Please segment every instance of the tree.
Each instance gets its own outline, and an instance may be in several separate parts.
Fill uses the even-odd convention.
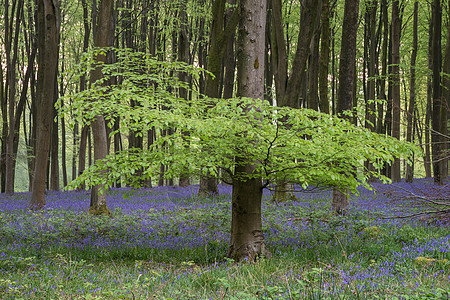
[[[401,25],[399,1],[395,0],[392,3],[392,75],[392,136],[400,140],[400,114],[401,110],[400,91],[400,45]],[[392,165],[391,178],[393,182],[398,182],[401,180],[400,163],[400,159],[396,158]]]
[[[339,77],[339,87],[338,102],[336,112],[344,118],[350,121],[350,115],[344,115],[344,111],[351,111],[353,108],[353,100],[355,80],[356,43],[356,40],[358,24],[359,0],[345,0],[344,18],[343,23],[341,52],[339,66],[340,66]],[[333,208],[336,212],[340,213],[346,210],[348,206],[348,200],[345,192],[334,187],[332,204]]]
[[[432,116],[431,121],[432,127],[431,138],[433,174],[435,183],[443,184],[442,179],[440,144],[440,125],[441,103],[441,71],[442,59],[441,38],[442,18],[441,1],[434,0],[432,4],[432,19],[429,25],[433,27],[432,40],[432,85]]]
[[[407,136],[406,140],[409,142],[413,142],[413,119],[415,108],[415,86],[416,70],[415,70],[417,54],[418,34],[418,1],[415,1],[414,5],[413,34],[413,42],[411,58],[410,81],[410,99],[408,107],[407,122]],[[414,162],[412,159],[411,164],[407,164],[406,171],[406,182],[412,182],[414,175]]]
[[[114,1],[110,0],[102,0],[100,4],[98,22],[97,33],[94,43],[95,47],[103,48],[111,46],[111,38],[113,25],[112,22],[112,16],[114,4]],[[95,116],[92,126],[94,142],[94,161],[105,159],[108,153],[106,127],[104,116],[100,113]],[[92,187],[91,194],[90,213],[97,214],[109,213],[106,201],[106,195],[101,185],[96,185]],[[102,64],[106,62],[106,53],[102,49],[97,55],[96,60],[97,65],[95,67],[91,72],[90,77],[91,84],[102,84],[102,80],[103,76],[102,71]]]
[[[330,44],[330,5],[329,0],[322,0],[321,17],[321,46],[320,50],[319,71],[319,85],[320,107],[320,111],[326,113],[330,113],[328,93],[328,68],[329,64]]]
[[[391,162],[394,156],[410,155],[416,148],[406,143],[351,124],[348,120],[311,110],[276,106],[257,98],[209,99],[184,99],[173,93],[167,93],[167,84],[176,89],[182,86],[188,88],[185,83],[167,74],[184,71],[194,76],[200,72],[196,68],[176,62],[157,61],[141,54],[117,49],[118,62],[104,69],[105,78],[127,69],[122,84],[112,87],[94,86],[86,92],[73,96],[77,113],[85,113],[86,123],[101,112],[106,113],[112,122],[119,115],[122,122],[118,132],[126,132],[131,128],[143,130],[154,128],[159,131],[175,128],[171,133],[157,139],[151,147],[138,152],[126,150],[108,155],[105,159],[99,160],[81,175],[71,186],[78,185],[84,181],[89,185],[102,185],[106,189],[121,177],[129,180],[128,184],[138,187],[142,180],[159,173],[160,164],[167,166],[164,174],[167,178],[179,176],[187,171],[194,175],[204,174],[204,165],[212,166],[211,174],[219,174],[219,168],[227,175],[220,179],[233,185],[232,202],[232,224],[230,245],[228,255],[237,260],[248,258],[255,259],[260,255],[270,255],[265,245],[261,224],[262,189],[282,179],[306,187],[312,185],[318,188],[335,186],[347,191],[355,191],[359,185],[368,186],[367,181],[370,176],[380,177],[379,171],[386,160]],[[259,62],[264,56],[263,43],[256,38],[261,26],[253,27],[241,20],[239,46],[240,52],[238,78],[245,78],[239,85],[240,94],[263,96],[263,77]],[[371,173],[354,171],[364,169],[364,160],[370,160],[376,171]],[[135,82],[158,81],[157,89],[148,89]],[[142,75],[139,68],[144,65],[156,72],[153,74]],[[251,14],[251,20],[261,25],[264,16]],[[136,170],[144,169],[143,178],[138,178]],[[140,103],[130,109],[130,98]],[[161,109],[162,102],[171,109]],[[146,60],[137,64],[136,59]]]
[[[231,239],[227,256],[240,261],[245,258],[254,259],[261,255],[270,256],[270,252],[266,249],[262,227],[261,207],[262,189],[262,182],[258,171],[258,161],[249,161],[245,158],[248,154],[244,151],[236,157],[236,165],[233,179]],[[239,15],[241,16],[239,24],[237,74],[238,86],[237,93],[238,97],[249,97],[255,99],[264,99],[264,63],[266,8],[266,1],[250,0],[243,0],[239,5]],[[245,110],[254,109],[250,104]],[[257,139],[250,143],[258,143]]]
[[[39,209],[45,206],[45,196],[48,160],[48,156],[50,145],[50,137],[52,118],[52,112],[55,86],[55,78],[57,69],[58,55],[58,48],[59,14],[59,9],[57,1],[53,0],[38,0],[37,26],[38,46],[38,68],[37,109],[37,129],[36,150],[35,165],[32,189],[32,196],[30,202],[30,208],[35,209]]]
[[[213,14],[210,34],[207,68],[209,72],[206,76],[205,95],[212,98],[218,98],[219,96],[220,75],[221,71],[222,63],[226,48],[224,46],[234,34],[238,20],[238,14],[236,10],[229,21],[225,26],[225,8],[226,0],[216,0],[213,2],[212,13]],[[200,177],[199,191],[198,195],[205,196],[209,194],[218,194],[217,182],[215,177],[211,174],[207,174]]]
[[[272,16],[273,22],[271,34],[272,66],[275,82],[276,99],[279,106],[286,106],[294,108],[298,108],[301,106],[299,100],[305,93],[305,72],[310,51],[310,45],[315,32],[317,33],[318,24],[320,20],[320,15],[319,11],[320,5],[320,1],[310,0],[305,1],[301,11],[300,24],[300,28],[293,66],[288,75],[288,46],[285,39],[282,17],[282,2],[279,0],[272,0]],[[291,199],[295,198],[287,181],[281,180],[275,187],[275,192],[273,198],[276,201]]]
[[[447,27],[447,35],[445,53],[444,63],[443,68],[444,75],[443,76],[443,92],[441,105],[440,124],[440,128],[441,136],[440,134],[441,160],[441,172],[442,180],[445,180],[448,176],[448,159],[450,155],[449,148],[448,123],[448,116],[450,109],[450,94],[449,90],[450,86],[450,81],[449,77],[450,71],[450,24]],[[450,1],[448,4],[448,8],[450,8]]]

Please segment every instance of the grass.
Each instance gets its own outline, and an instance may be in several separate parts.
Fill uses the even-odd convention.
[[[141,190],[124,189],[112,190],[108,196],[108,205],[112,212],[110,217],[96,217],[86,214],[90,195],[86,192],[71,192],[49,193],[47,197],[47,209],[33,214],[26,209],[30,194],[26,193],[0,197],[0,299],[7,299],[450,299],[450,229],[444,222],[390,218],[415,212],[422,208],[392,187],[376,185],[377,195],[365,190],[352,197],[352,208],[346,216],[335,216],[330,213],[331,192],[326,191],[311,193],[299,193],[297,202],[275,204],[270,202],[268,193],[263,204],[263,225],[267,245],[274,255],[271,259],[262,258],[256,263],[236,263],[224,258],[227,248],[231,215],[229,187],[221,187],[221,197],[199,199],[195,197],[196,186],[183,189],[170,187]],[[424,196],[438,193],[429,181],[421,180],[411,184],[401,183],[404,190],[421,191]]]

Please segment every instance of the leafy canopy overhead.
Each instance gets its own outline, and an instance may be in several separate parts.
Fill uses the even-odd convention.
[[[218,99],[199,97],[188,100],[177,97],[177,88],[189,88],[186,84],[169,75],[187,71],[192,76],[197,76],[202,70],[180,63],[161,62],[143,54],[115,49],[118,53],[118,63],[104,67],[105,79],[121,75],[121,84],[105,87],[95,84],[87,91],[70,96],[74,102],[71,107],[62,109],[63,113],[72,110],[79,121],[90,122],[91,118],[101,112],[106,115],[110,127],[120,117],[121,126],[110,134],[122,133],[126,134],[132,131],[146,132],[154,128],[160,136],[146,149],[131,149],[111,154],[104,160],[96,162],[68,187],[72,188],[85,182],[88,187],[101,183],[109,187],[117,180],[123,180],[136,185],[144,178],[159,175],[161,164],[167,165],[165,176],[174,177],[189,173],[195,175],[210,172],[217,175],[224,174],[224,179],[261,177],[270,183],[281,181],[296,183],[306,186],[331,186],[354,191],[360,185],[367,185],[368,177],[378,177],[387,180],[376,171],[369,171],[364,168],[364,161],[370,161],[378,170],[395,157],[411,155],[418,150],[412,145],[385,135],[380,135],[361,127],[356,126],[343,119],[307,109],[296,109],[272,106],[266,101],[246,98]],[[246,164],[251,163],[257,165],[257,171],[251,175],[234,173],[236,162]],[[86,66],[79,69],[88,71],[92,64],[87,59]],[[171,134],[161,135],[162,130],[171,129]],[[134,100],[135,105],[130,106],[130,100]]]

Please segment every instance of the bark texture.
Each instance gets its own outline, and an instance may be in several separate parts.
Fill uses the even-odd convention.
[[[336,111],[337,114],[341,114],[345,111],[352,110],[353,106],[354,93],[355,77],[356,45],[356,40],[358,24],[359,0],[346,0],[345,3],[342,36],[342,42],[340,60],[339,83],[338,101]],[[348,199],[344,192],[336,188],[333,191],[333,195],[332,206],[335,212],[342,213],[348,209]],[[352,121],[350,117],[346,115],[340,115],[350,121]]]
[[[111,40],[110,35],[113,27],[111,22],[114,4],[114,1],[110,0],[101,0],[100,5],[98,20],[97,32],[94,44],[97,47],[106,47],[111,46],[110,43]],[[98,115],[92,123],[93,136],[94,142],[94,161],[106,158],[108,152],[107,145],[107,138],[105,120],[102,115]],[[100,192],[104,188],[101,186],[94,186],[91,191],[91,202],[89,211],[94,214],[100,214],[109,213],[106,201],[106,194]],[[90,79],[92,84],[103,77],[101,65],[100,63],[91,73],[91,78]],[[106,62],[106,55],[97,55],[97,62]]]
[[[38,72],[37,109],[37,131],[35,165],[32,189],[32,196],[30,202],[30,208],[36,210],[45,207],[45,196],[47,172],[50,143],[50,137],[52,122],[52,108],[54,93],[55,76],[56,76],[58,57],[58,45],[59,9],[55,0],[40,0],[38,3],[38,34],[38,62],[39,68]]]
[[[222,63],[227,44],[231,36],[233,36],[238,22],[238,16],[236,11],[225,26],[225,8],[226,0],[215,0],[213,3],[213,16],[210,34],[210,42],[208,54],[207,68],[210,73],[206,75],[205,96],[213,98],[220,98],[219,91]],[[218,194],[217,180],[212,174],[206,174],[200,177],[199,192],[198,191],[199,196],[216,195]]]
[[[400,62],[400,40],[401,26],[399,2],[398,0],[394,0],[392,4],[392,53],[391,51],[392,59],[392,137],[400,139],[400,114],[401,110],[400,95],[400,70],[399,66]],[[391,178],[393,182],[398,182],[401,180],[400,163],[400,158],[395,157],[392,165],[391,174]]]
[[[417,32],[418,28],[418,4],[417,0],[414,4],[413,30],[413,47],[411,55],[410,78],[410,97],[409,101],[407,119],[407,136],[406,138],[408,142],[413,142],[413,117],[415,105],[415,67],[417,54],[418,34]],[[414,173],[414,159],[406,167],[406,182],[412,182]]]
[[[262,229],[261,212],[262,182],[260,177],[244,180],[248,175],[255,175],[256,163],[238,164],[246,157],[244,152],[241,157],[236,157],[237,164],[233,181],[232,204],[232,218],[231,239],[227,256],[238,261],[246,259],[253,260],[262,255],[271,256],[265,245]],[[242,0],[239,5],[240,20],[239,25],[238,50],[238,96],[264,99],[264,63],[265,37],[264,33],[266,20],[266,1],[252,0]]]

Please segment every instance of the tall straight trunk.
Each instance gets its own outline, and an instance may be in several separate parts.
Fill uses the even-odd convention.
[[[32,187],[34,175],[36,141],[37,131],[37,122],[36,118],[37,114],[37,97],[36,78],[35,73],[36,75],[36,68],[32,67],[32,74],[30,82],[31,107],[29,113],[29,136],[27,144],[27,163],[28,167],[29,187],[29,191],[32,191]]]
[[[13,194],[14,192],[15,169],[17,153],[14,152],[14,139],[16,136],[15,128],[14,124],[17,117],[20,121],[20,115],[18,111],[16,115],[16,86],[17,78],[16,67],[18,56],[18,49],[20,29],[24,4],[23,0],[13,2],[12,13],[13,15],[14,11],[15,6],[16,8],[15,23],[12,20],[6,19],[5,34],[7,39],[6,42],[6,58],[7,72],[8,94],[8,117],[9,119],[8,134],[6,142],[6,153],[5,190],[6,194]],[[15,24],[13,32],[13,24]]]
[[[236,64],[235,49],[234,51],[236,37],[235,36],[235,31],[229,36],[226,48],[224,58],[224,69],[225,67],[224,75],[224,79],[223,98],[228,99],[233,97],[234,84]],[[231,21],[233,13],[233,9],[227,9],[225,15],[226,25]],[[234,5],[236,2],[236,0],[227,0],[227,4]]]
[[[50,154],[50,184],[49,186],[51,191],[59,191],[59,154],[59,149],[58,118],[57,112],[55,106],[58,95],[57,78],[55,75],[55,87],[53,104],[52,115],[51,141]]]
[[[96,38],[94,41],[94,46],[102,48],[112,46],[111,39],[113,25],[111,21],[113,16],[114,0],[101,0],[100,5],[97,27],[97,33]],[[102,115],[97,115],[92,123],[94,147],[94,161],[105,159],[108,153],[107,144],[107,139],[105,119]],[[99,185],[92,187],[91,194],[90,212],[94,214],[102,214],[109,213],[106,201],[106,193],[100,192],[106,188],[102,185]],[[101,80],[103,76],[101,64],[106,62],[106,55],[100,54],[96,56],[96,60],[99,64],[91,71],[90,78],[91,84],[94,84],[97,80]]]
[[[407,135],[406,140],[411,143],[413,139],[413,120],[415,108],[415,82],[416,74],[415,69],[417,53],[418,35],[418,1],[415,1],[414,6],[413,29],[413,43],[411,56],[410,71],[410,96],[408,109],[407,120]],[[412,182],[414,174],[414,161],[411,161],[406,167],[406,182]]]
[[[432,116],[431,120],[432,126],[431,138],[432,158],[434,182],[441,184],[443,180],[440,160],[441,160],[440,133],[440,124],[441,102],[442,97],[441,90],[441,67],[442,63],[441,44],[442,13],[440,0],[434,0],[432,4],[432,18],[431,22],[433,25],[432,59],[432,72],[433,76],[432,85],[433,89],[432,108]]]
[[[450,86],[450,80],[447,76],[443,76],[443,92],[441,105],[440,124],[440,131],[441,133],[440,138],[441,166],[440,164],[442,181],[444,181],[448,176],[448,158],[450,154],[449,149],[448,124],[448,114],[450,107],[450,94],[449,90]],[[447,27],[447,36],[443,69],[444,74],[450,74],[450,23]],[[448,8],[450,8],[450,0],[448,3]]]
[[[398,0],[394,0],[392,3],[392,50],[391,54],[392,58],[392,137],[400,140],[400,114],[401,110],[400,87],[400,70],[399,66],[400,62],[400,42],[401,26],[399,2]],[[393,182],[397,182],[401,181],[400,162],[400,158],[396,157],[393,162],[391,170],[391,178]]]
[[[365,125],[374,132],[376,122],[375,115],[375,99],[376,85],[375,72],[376,62],[378,59],[376,50],[378,45],[376,39],[376,16],[378,1],[373,0],[367,4],[369,6],[367,11],[368,25],[368,46],[369,54],[367,65],[367,72],[368,76],[367,87],[368,103],[366,103],[366,119],[370,122]]]
[[[271,64],[271,60],[272,52],[271,48],[272,40],[271,42],[272,14],[272,5],[271,0],[267,0],[266,28],[265,31],[265,59],[264,63],[265,67],[264,74],[265,80],[265,84],[264,88],[265,88],[264,96],[265,100],[269,101],[273,105],[274,103],[274,96],[272,91],[273,83],[273,69]]]
[[[380,24],[383,28],[383,41],[381,47],[381,75],[378,80],[379,90],[378,99],[386,101],[387,100],[386,93],[386,78],[388,66],[388,50],[389,32],[388,11],[388,7],[387,0],[381,0],[381,7]],[[377,120],[377,133],[385,133],[384,118],[383,119],[384,113],[383,109],[384,107],[384,103],[379,103],[377,106],[378,117]]]
[[[59,27],[59,8],[56,0],[39,0],[38,3],[37,25],[38,47],[39,54],[38,59],[38,68],[37,111],[37,119],[35,165],[30,204],[30,208],[36,210],[45,206],[46,175],[48,164],[48,157],[50,145],[50,137],[52,117],[52,107],[54,95],[54,87],[57,68],[58,57],[57,55]]]
[[[81,130],[79,141],[78,162],[78,175],[80,175],[84,172],[86,164],[86,152],[87,142],[89,131],[89,125],[84,125]],[[83,52],[86,52],[88,50],[90,37],[91,28],[89,22],[89,13],[87,4],[85,0],[81,0],[83,9],[83,25],[84,29],[83,46]],[[80,77],[80,91],[86,90],[87,84],[85,76],[84,75]],[[80,187],[80,189],[85,189],[84,182]],[[96,11],[96,4],[93,9],[93,12]]]
[[[321,38],[319,66],[319,85],[320,107],[320,111],[329,115],[330,111],[329,107],[328,88],[328,68],[329,64],[330,44],[330,13],[329,0],[322,0],[321,21]]]
[[[425,124],[424,128],[425,140],[424,163],[426,178],[432,178],[432,168],[431,153],[430,149],[431,145],[430,137],[431,135],[430,128],[432,113],[432,103],[433,91],[432,80],[433,78],[431,73],[433,62],[432,54],[433,40],[433,22],[430,22],[429,28],[428,51],[428,68],[429,70],[427,78],[427,99],[425,115]]]
[[[72,174],[71,179],[74,180],[77,178],[77,151],[79,136],[78,138],[79,129],[79,125],[77,121],[74,126],[73,133],[73,146],[72,165]]]
[[[0,91],[1,95],[0,98],[1,102],[2,120],[2,125],[1,140],[6,141],[8,133],[7,105],[7,95],[6,88],[7,84],[3,85],[4,79],[3,68],[0,68]],[[0,183],[1,187],[0,188],[2,193],[6,192],[5,191],[6,179],[6,143],[2,141],[1,145],[0,164]]]
[[[368,55],[367,64],[367,96],[365,106],[366,104],[366,122],[365,127],[372,131],[376,131],[376,117],[375,113],[376,107],[375,103],[376,97],[376,63],[378,60],[376,32],[376,16],[378,4],[378,0],[372,0],[366,4],[366,29],[365,48],[367,48]],[[375,167],[366,160],[365,166],[369,172],[373,172]],[[375,180],[372,176],[369,180]]]
[[[224,24],[225,18],[225,8],[226,0],[214,0],[212,10],[213,14],[210,35],[210,41],[208,54],[207,69],[210,73],[206,75],[205,94],[207,97],[214,98],[219,98],[219,93],[220,77],[223,59],[226,47],[224,47],[232,35],[234,35],[238,20],[238,14],[234,13],[227,25]],[[202,196],[218,194],[217,180],[213,174],[208,173],[200,176],[200,181],[198,194]]]
[[[179,16],[181,24],[179,32],[178,41],[178,60],[189,64],[189,55],[190,51],[189,44],[189,40],[187,24],[186,0],[182,4]],[[185,187],[190,185],[190,178],[188,172],[184,173],[179,179],[179,187]],[[188,77],[186,73],[187,72],[179,71],[178,75],[178,79],[182,82],[188,82]],[[184,88],[179,88],[179,97],[188,100],[188,91]],[[189,133],[185,131],[184,135],[189,135]]]
[[[358,24],[359,0],[346,0],[345,3],[343,25],[342,31],[340,63],[339,78],[338,101],[336,111],[337,114],[351,122],[351,118],[347,115],[342,115],[343,111],[353,110],[353,104],[355,79],[356,47],[356,40]],[[342,213],[346,211],[349,205],[347,197],[344,191],[334,188],[333,193],[332,205],[333,209],[336,213]]]
[[[318,83],[319,71],[319,51],[320,33],[318,21],[314,36],[312,40],[311,51],[309,62],[308,74],[308,87],[307,98],[308,108],[318,111],[319,109]]]
[[[67,143],[66,136],[65,117],[61,117],[61,163],[62,169],[63,183],[63,187],[66,187],[68,183],[67,168],[67,160],[66,147],[67,149],[66,141]],[[64,94],[63,81],[61,81],[59,92],[61,97],[65,95]],[[61,70],[62,73],[64,73],[64,57],[63,55],[63,60]],[[64,103],[62,99],[61,102],[61,106],[64,107]]]
[[[275,4],[281,6],[280,0],[273,0],[272,4],[273,6],[275,33],[277,40],[278,54],[277,69],[274,68],[275,81],[277,90],[277,98],[279,106],[287,106],[295,108],[301,107],[297,99],[303,95],[306,90],[305,71],[310,50],[310,44],[317,27],[317,23],[320,22],[320,1],[312,0],[306,0],[302,7],[300,22],[300,28],[297,45],[296,53],[293,62],[293,66],[287,78],[287,66],[281,65],[288,63],[282,52],[289,53],[287,48],[283,49],[283,44],[288,45],[284,40],[284,35],[282,25],[281,16],[275,20],[275,12],[276,8]]]
[[[305,1],[302,7],[300,22],[300,29],[295,57],[294,58],[293,66],[288,76],[288,42],[286,42],[282,17],[282,0],[272,0],[272,28],[271,32],[272,60],[272,66],[275,82],[276,99],[279,106],[287,106],[295,108],[300,108],[299,97],[305,100],[306,88],[306,78],[305,73],[308,57],[311,51],[310,46],[315,33],[317,32],[318,24],[320,21],[320,1],[310,0]],[[296,198],[289,183],[284,181],[281,181],[276,183],[273,201],[283,201]],[[318,104],[317,95],[317,81],[314,81],[314,90],[315,98],[314,102]],[[318,77],[317,72],[312,77]]]
[[[89,131],[89,127],[90,126],[86,125],[81,128],[80,142],[79,148],[78,165],[78,175],[81,175],[84,171],[86,167],[86,156],[87,146]],[[85,187],[84,182],[80,187],[81,190],[85,189]]]
[[[233,179],[231,237],[227,256],[238,261],[247,258],[252,261],[261,255],[270,256],[270,252],[266,248],[262,228],[261,204],[262,194],[262,183],[261,178],[253,178],[245,180],[246,176],[254,175],[256,163],[238,164],[246,157],[244,152],[241,157],[236,157],[235,175]],[[254,0],[241,0],[239,6],[239,13],[241,17],[239,23],[238,52],[238,97],[250,97],[256,99],[264,99],[264,63],[266,8],[266,1]]]

